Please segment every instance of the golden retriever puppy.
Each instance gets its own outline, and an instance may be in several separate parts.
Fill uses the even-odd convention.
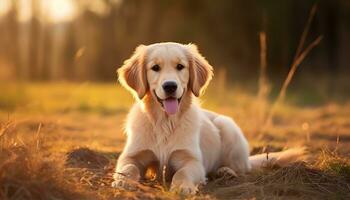
[[[249,172],[252,168],[258,168],[266,163],[266,155],[261,155],[249,157],[249,145],[242,131],[231,118],[203,109],[196,102],[196,98],[202,94],[213,76],[213,68],[199,52],[194,44],[186,45],[168,42],[137,47],[131,58],[125,61],[123,66],[118,70],[119,80],[122,85],[135,95],[137,101],[131,109],[127,117],[126,126],[127,141],[123,151],[118,160],[112,186],[126,188],[130,187],[130,181],[137,181],[144,176],[148,167],[156,163],[158,167],[158,173],[160,177],[163,166],[167,166],[171,179],[171,189],[186,194],[195,194],[199,184],[206,182],[206,175],[210,172],[224,171],[232,174]],[[269,159],[280,164],[287,163],[297,159],[303,153],[299,148],[279,153],[269,155]]]

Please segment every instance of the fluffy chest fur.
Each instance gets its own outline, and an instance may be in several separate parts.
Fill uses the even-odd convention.
[[[128,146],[139,147],[137,148],[125,148],[130,149],[135,152],[128,152],[131,154],[146,150],[151,150],[157,158],[160,165],[166,165],[172,153],[177,150],[186,150],[191,154],[201,160],[200,143],[200,125],[201,121],[198,114],[196,107],[190,108],[181,116],[173,116],[169,117],[164,114],[158,114],[159,118],[150,118],[147,112],[145,112],[141,101],[133,106],[129,114],[126,126],[126,131],[128,136],[126,145]]]

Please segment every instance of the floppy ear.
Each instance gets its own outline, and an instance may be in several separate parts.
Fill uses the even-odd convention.
[[[190,74],[189,87],[192,91],[194,95],[198,97],[199,96],[201,95],[208,85],[213,76],[213,68],[204,57],[200,54],[196,45],[192,44],[187,45],[189,53],[190,69]]]
[[[144,97],[148,89],[147,77],[146,76],[146,70],[144,65],[145,53],[145,47],[147,46],[141,45],[136,48],[136,49],[133,55],[129,59],[124,61],[124,65],[117,70],[120,84],[130,91],[136,96],[141,99]]]

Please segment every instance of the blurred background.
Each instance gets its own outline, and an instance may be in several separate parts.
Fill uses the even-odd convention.
[[[266,32],[267,48],[267,76],[272,86],[272,90],[277,93],[289,70],[312,6],[317,4],[317,12],[311,24],[306,45],[320,35],[324,36],[321,43],[314,48],[299,67],[291,86],[291,92],[298,91],[324,99],[345,99],[350,88],[350,66],[350,0],[286,0],[282,1],[270,0],[259,1],[255,0],[242,1],[234,0],[211,1],[205,0],[93,0],[0,0],[0,81],[33,81],[116,82],[115,71],[131,54],[137,45],[166,41],[197,44],[201,52],[215,68],[216,72],[229,84],[235,84],[255,91],[259,77],[260,59],[259,32]]]

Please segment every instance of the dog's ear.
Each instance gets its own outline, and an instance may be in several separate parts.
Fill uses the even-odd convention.
[[[123,66],[118,69],[117,71],[119,79],[120,84],[130,91],[136,96],[141,99],[144,97],[148,89],[148,86],[146,74],[146,70],[144,65],[145,55],[145,50],[146,46],[142,45],[141,45],[136,48],[136,49],[133,55],[129,59],[125,60]]]
[[[197,97],[201,95],[208,85],[213,76],[213,68],[204,57],[200,54],[196,45],[192,44],[188,44],[187,46],[189,54],[190,72],[189,89],[190,87],[193,93]]]

